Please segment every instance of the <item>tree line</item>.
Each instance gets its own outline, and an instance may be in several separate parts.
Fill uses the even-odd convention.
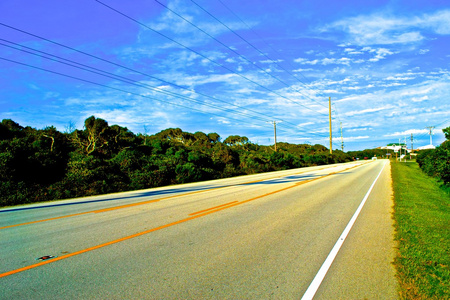
[[[169,128],[153,135],[135,134],[126,128],[118,125],[111,125],[105,120],[91,116],[85,120],[83,129],[70,132],[61,132],[52,126],[41,129],[22,126],[10,119],[3,119],[0,125],[0,206],[4,206],[133,190],[264,172],[350,161],[352,156],[340,151],[329,154],[327,148],[321,145],[278,143],[276,153],[271,146],[263,146],[253,143],[245,136],[232,135],[223,140],[218,133],[185,132],[178,128]]]

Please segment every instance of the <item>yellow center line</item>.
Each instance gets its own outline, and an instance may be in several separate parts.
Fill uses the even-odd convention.
[[[214,213],[239,205],[250,202],[252,201],[288,190],[308,182],[310,182],[330,176],[337,173],[343,172],[347,170],[355,168],[355,167],[348,168],[338,172],[333,172],[323,176],[316,178],[299,182],[287,187],[274,191],[249,199],[242,201],[231,202],[214,208],[211,208],[203,212],[198,212],[194,215],[187,218],[157,227],[141,232],[105,243],[91,247],[68,254],[54,258],[31,265],[10,271],[0,274],[0,278],[8,276],[28,270],[51,263],[101,248],[124,241],[150,233],[182,223],[192,220]]]
[[[69,217],[81,215],[88,214],[92,212],[82,212],[84,213],[80,213],[63,216],[51,218],[43,220],[32,221],[24,223],[17,224],[1,227],[0,226],[0,230],[3,229],[15,227],[25,225],[33,224],[42,222],[47,221],[55,220]]]
[[[119,209],[141,205],[152,203],[177,197],[191,195],[207,191],[208,190],[203,190],[205,191],[196,191],[183,194],[179,195],[175,195],[152,200],[145,201],[136,203],[123,205],[104,209],[90,211],[79,213],[73,214],[57,217],[40,220],[23,223],[11,225],[3,227],[0,227],[0,230],[3,229],[14,227],[43,222],[60,219],[72,217],[80,215],[95,213],[100,213]],[[225,187],[217,187],[219,188],[208,189],[210,190],[223,188]]]
[[[21,226],[33,224],[55,220],[67,218],[82,215],[94,213],[100,213],[126,208],[157,202],[163,200],[165,200],[183,196],[187,196],[191,195],[210,191],[239,185],[244,185],[262,182],[262,181],[266,181],[271,180],[275,178],[281,178],[278,176],[272,177],[267,179],[263,179],[254,181],[245,182],[240,184],[234,185],[230,185],[219,187],[206,189],[204,190],[191,192],[183,194],[170,196],[152,200],[129,204],[103,209],[84,212],[57,217],[39,220],[16,224],[0,227],[0,230]],[[310,170],[301,172],[292,174],[294,175],[298,175],[310,172]],[[363,165],[364,164],[360,164],[346,169],[343,171],[350,169]],[[313,171],[318,171],[326,169],[328,167],[324,167]]]
[[[233,201],[225,204],[220,205],[210,208],[206,209],[196,212],[189,214],[189,216],[190,216],[202,213],[207,211],[216,209],[217,208],[227,206],[231,204],[239,202],[239,201],[235,200],[237,201]]]

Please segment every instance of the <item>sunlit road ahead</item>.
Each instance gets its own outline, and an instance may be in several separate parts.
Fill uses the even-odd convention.
[[[393,229],[390,214],[391,205],[390,168],[388,161],[380,160],[291,170],[191,184],[17,207],[0,210],[0,299],[292,299],[301,299],[338,241],[342,239],[343,243],[323,280],[319,280],[313,294],[315,299],[396,299],[394,271],[390,263],[394,256]],[[367,194],[366,202],[346,238],[340,237]]]

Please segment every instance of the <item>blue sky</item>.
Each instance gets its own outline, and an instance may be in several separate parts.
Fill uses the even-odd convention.
[[[53,125],[63,132],[72,125],[81,130],[85,118],[94,115],[137,132],[152,134],[170,127],[179,127],[185,131],[218,132],[224,140],[229,135],[247,136],[252,142],[265,145],[274,143],[272,120],[277,122],[277,141],[329,145],[328,96],[332,102],[334,148],[340,148],[340,123],[342,127],[345,150],[372,148],[404,140],[414,134],[414,148],[430,144],[426,126],[435,126],[433,141],[435,145],[445,141],[441,129],[450,125],[450,5],[444,1],[309,1],[287,0],[280,1],[194,0],[138,0],[130,1],[108,0],[77,0],[55,1],[7,0],[0,3],[0,119],[10,118],[24,126],[42,128]]]

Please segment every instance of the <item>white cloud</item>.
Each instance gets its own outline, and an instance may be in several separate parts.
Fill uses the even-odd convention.
[[[356,140],[367,139],[371,137],[367,135],[365,136],[356,136],[348,137],[344,137],[344,141],[348,142],[350,141],[354,141]]]
[[[349,66],[352,64],[359,64],[367,62],[377,62],[385,58],[396,53],[388,49],[382,47],[378,48],[364,47],[359,50],[355,50],[354,48],[344,48],[345,55],[354,55],[352,56],[361,55],[372,55],[372,57],[368,59],[366,58],[351,58],[343,56],[337,58],[335,57],[328,57],[317,59],[296,58],[294,62],[304,65],[310,65],[312,66],[317,65],[321,65],[325,66],[330,65],[342,65]],[[337,54],[334,51],[333,54]]]
[[[371,108],[360,110],[354,111],[350,111],[344,114],[344,116],[351,116],[368,114],[385,110],[390,109],[394,108],[393,107],[392,105],[386,105],[386,106],[375,108]]]
[[[381,87],[388,87],[403,86],[407,84],[403,83],[400,83],[394,82],[396,83],[384,84],[378,85]]]
[[[412,134],[422,134],[427,133],[427,130],[425,129],[412,129],[401,132],[397,132],[389,134],[383,135],[386,137],[396,137],[401,136],[399,137],[409,136]]]
[[[298,58],[294,60],[294,62],[299,63],[303,65],[317,65],[317,64],[326,66],[327,65],[333,64],[342,65],[350,65],[350,63],[355,62],[351,59],[346,57],[343,57],[339,58],[327,58],[310,60],[303,58]]]
[[[314,125],[316,123],[312,122],[304,122],[306,123],[302,123],[297,125],[298,127],[302,127],[310,125]]]
[[[352,101],[356,101],[362,99],[358,96],[350,96],[352,97],[348,97],[335,101],[336,102],[341,102]]]
[[[411,100],[414,102],[420,102],[424,101],[429,100],[429,98],[427,95],[425,96],[417,98],[419,97],[413,97]]]
[[[318,63],[320,61],[316,59],[317,60],[311,60],[313,61],[303,58],[298,58],[293,61],[301,64],[305,64],[314,65]]]
[[[277,59],[275,60],[264,60],[260,61],[260,63],[267,64],[271,64],[275,63],[276,64],[284,61],[281,59]]]
[[[340,20],[323,28],[322,31],[327,31],[340,30],[346,33],[348,42],[355,45],[384,45],[395,44],[416,43],[422,41],[429,32],[436,34],[445,35],[450,34],[450,10],[442,10],[429,14],[423,14],[420,16],[396,16],[385,13],[376,13],[369,15],[361,15]]]
[[[370,130],[373,128],[367,127],[361,127],[359,128],[345,129],[345,132],[349,132],[364,131]]]
[[[386,78],[386,80],[395,81],[403,81],[415,79],[415,77],[396,77],[390,76]]]

